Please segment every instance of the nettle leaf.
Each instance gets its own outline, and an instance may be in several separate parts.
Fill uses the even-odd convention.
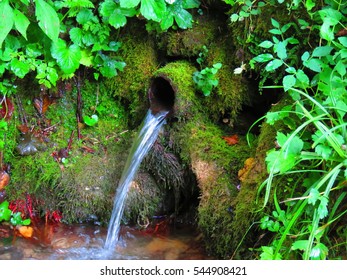
[[[51,50],[52,55],[56,60],[58,64],[62,70],[65,74],[71,74],[75,72],[78,68],[80,64],[81,54],[80,48],[76,45],[74,44],[68,47],[67,48],[66,43],[64,40],[60,39],[57,42],[52,45]]]
[[[46,35],[55,43],[58,39],[59,34],[60,30],[60,21],[58,16],[56,12],[53,7],[43,0],[36,0],[35,3],[36,3],[36,7],[35,14],[37,19],[39,23],[38,24],[39,26]]]
[[[263,260],[281,260],[282,258],[281,254],[279,253],[278,252],[275,256],[274,248],[272,247],[266,246],[262,246],[261,249],[263,251],[260,255],[260,259]]]
[[[18,10],[15,10],[14,13],[14,19],[15,27],[26,40],[27,38],[26,32],[28,27],[29,26],[30,22],[26,16]]]
[[[11,30],[13,26],[14,22],[14,14],[13,10],[10,5],[9,6],[8,0],[3,0],[5,1],[0,2],[0,49],[1,47],[3,42]]]

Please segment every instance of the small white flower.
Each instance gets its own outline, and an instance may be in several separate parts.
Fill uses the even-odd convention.
[[[242,62],[240,66],[240,67],[235,68],[234,70],[234,74],[238,75],[239,74],[240,74],[244,71],[246,70],[246,64],[245,64]]]
[[[173,4],[176,0],[165,0],[165,2],[169,4]]]

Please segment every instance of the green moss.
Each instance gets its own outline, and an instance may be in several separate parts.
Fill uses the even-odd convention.
[[[207,59],[205,63],[209,67],[216,63],[222,63],[222,68],[218,71],[217,76],[219,83],[210,96],[204,99],[204,105],[208,107],[210,112],[212,119],[217,121],[226,116],[230,119],[231,122],[236,122],[238,113],[239,113],[244,105],[251,105],[251,97],[254,93],[255,89],[251,82],[241,75],[237,75],[233,73],[235,68],[241,66],[235,62],[235,58],[231,55],[233,51],[233,47],[232,46],[233,42],[231,38],[226,36],[210,45]]]
[[[143,25],[133,20],[132,23],[124,30],[119,39],[122,44],[119,54],[126,64],[123,72],[119,72],[115,78],[106,80],[105,84],[109,92],[125,106],[130,114],[130,124],[135,126],[140,123],[148,107],[148,101],[147,94],[150,78],[152,77],[153,73],[158,67],[158,63],[156,50],[153,41],[151,41]]]
[[[207,13],[195,16],[195,23],[191,29],[183,30],[175,30],[169,31],[163,34],[158,35],[158,42],[159,48],[165,52],[169,56],[184,58],[197,57],[203,46],[209,46],[220,34],[225,26],[223,17],[218,17],[212,16]]]
[[[214,255],[224,258],[228,257],[230,253],[230,246],[234,228],[232,224],[234,208],[233,208],[234,202],[238,194],[237,185],[239,184],[238,175],[238,171],[243,165],[244,160],[252,155],[252,151],[242,136],[239,136],[239,142],[232,146],[228,145],[222,137],[225,136],[222,130],[202,116],[199,114],[185,124],[179,123],[173,127],[172,136],[180,153],[181,158],[186,161],[188,165],[192,166],[192,170],[196,176],[200,190],[200,203],[198,207],[198,224],[205,237],[207,249]]]
[[[175,103],[173,111],[174,117],[181,121],[188,119],[194,116],[198,112],[203,109],[195,93],[195,88],[192,77],[194,72],[196,71],[196,68],[186,61],[178,61],[176,62],[168,63],[168,64],[154,72],[154,77],[162,76],[169,80],[175,92]]]

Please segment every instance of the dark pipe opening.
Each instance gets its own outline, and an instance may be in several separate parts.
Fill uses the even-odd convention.
[[[173,109],[175,101],[175,93],[176,91],[173,87],[170,80],[166,77],[158,76],[152,80],[148,93],[150,104],[150,108],[154,114],[161,111],[169,111],[171,114]]]

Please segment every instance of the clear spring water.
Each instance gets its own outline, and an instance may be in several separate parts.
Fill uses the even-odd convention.
[[[142,161],[156,140],[162,126],[165,122],[165,118],[168,113],[167,111],[158,112],[154,115],[149,109],[135,138],[127,159],[116,193],[113,210],[109,224],[106,240],[103,248],[108,251],[113,251],[115,248],[119,239],[120,224],[124,209],[124,205],[130,185]]]

